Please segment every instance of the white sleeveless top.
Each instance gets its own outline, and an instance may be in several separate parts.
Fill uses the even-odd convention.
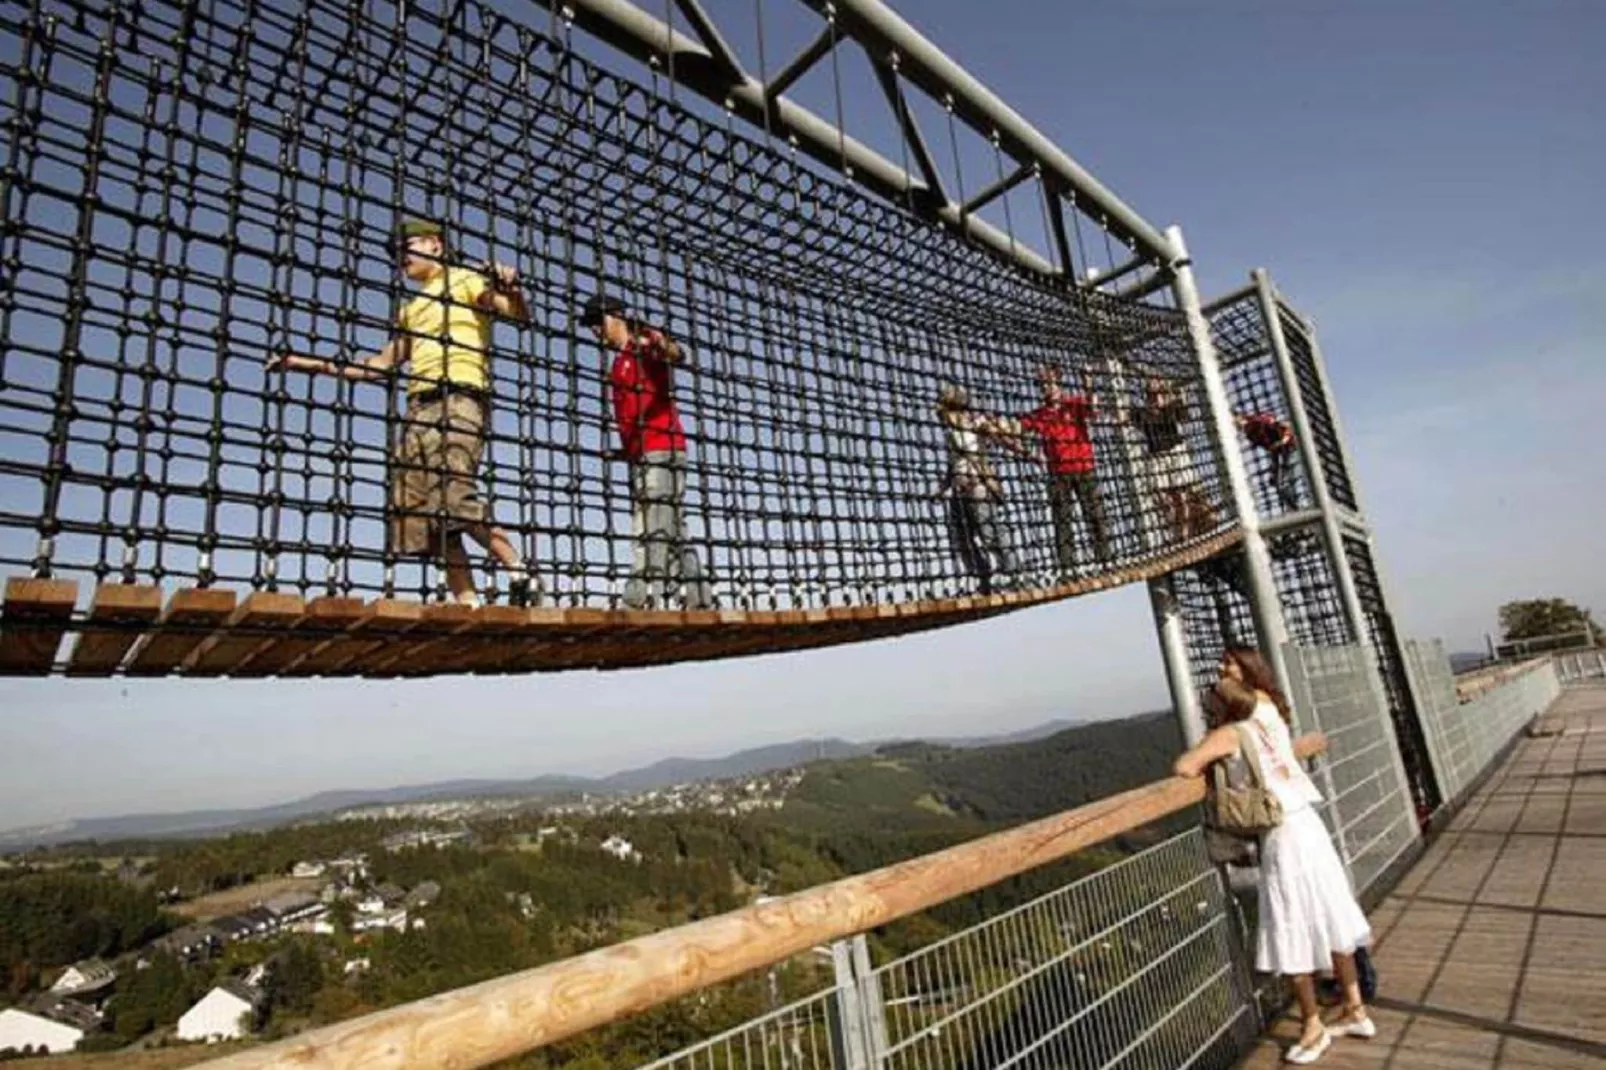
[[[1261,699],[1250,717],[1242,722],[1241,736],[1245,745],[1252,741],[1267,788],[1276,796],[1286,812],[1304,809],[1322,801],[1322,797],[1294,753],[1290,731],[1273,703]]]

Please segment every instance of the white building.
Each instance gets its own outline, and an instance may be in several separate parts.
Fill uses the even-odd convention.
[[[260,996],[256,991],[236,982],[227,981],[215,987],[178,1019],[175,1034],[179,1039],[211,1043],[216,1041],[238,1039],[250,1034]]]
[[[116,980],[116,972],[112,967],[97,959],[89,959],[69,966],[51,986],[50,991],[59,994],[86,994],[108,987]]]
[[[364,932],[386,928],[399,932],[406,931],[408,924],[408,911],[404,908],[374,913],[366,913],[353,918],[351,928],[354,933]]]
[[[295,878],[315,878],[323,876],[327,869],[326,864],[320,861],[302,861],[296,863],[291,869],[291,876]]]
[[[601,844],[601,849],[618,859],[624,861],[635,860],[641,856],[628,839],[616,834],[611,836]]]
[[[85,1030],[39,1014],[15,1008],[0,1011],[0,1050],[13,1049],[20,1052],[26,1049],[56,1053],[71,1051],[85,1035]]]

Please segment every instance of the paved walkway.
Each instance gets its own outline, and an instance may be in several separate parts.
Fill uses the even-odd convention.
[[[1374,1013],[1381,1032],[1372,1042],[1338,1038],[1318,1067],[1400,1070],[1606,1070],[1606,685],[1568,690],[1519,745],[1372,916],[1381,989]],[[1243,1065],[1254,1070],[1275,1067],[1298,1026],[1290,1019],[1282,1021]]]

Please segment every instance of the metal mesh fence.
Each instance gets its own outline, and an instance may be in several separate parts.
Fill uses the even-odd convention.
[[[1569,675],[1558,659],[1539,660],[1463,701],[1458,697],[1455,681],[1442,641],[1410,641],[1405,644],[1407,663],[1422,701],[1424,725],[1446,803],[1461,801],[1469,787],[1525,725],[1555,700]]]
[[[1402,646],[1384,597],[1368,543],[1356,538],[1345,538],[1345,549],[1368,630],[1368,635],[1388,703],[1399,751],[1418,812],[1424,816],[1436,809],[1442,800],[1440,788],[1435,781],[1426,738],[1401,654]]]
[[[651,1064],[652,1070],[737,1070],[748,1067],[947,1068],[1067,1067],[1148,1070],[1231,1065],[1259,1028],[1238,939],[1236,909],[1196,830],[1188,831],[1051,893],[908,955],[872,968],[866,955],[837,948],[838,957],[857,961],[850,975],[839,971],[839,986]]]
[[[1364,894],[1419,837],[1416,813],[1404,777],[1389,714],[1370,650],[1363,646],[1308,648],[1289,643],[1284,649],[1290,676],[1290,696],[1300,731],[1322,731],[1328,739],[1328,752],[1319,765],[1327,821],[1350,871],[1356,894]]]
[[[1153,574],[1165,554],[1231,527],[1184,320],[1172,310],[1078,292],[969,245],[786,150],[681,108],[659,78],[633,83],[576,56],[561,18],[533,27],[469,0],[313,0],[279,5],[245,0],[35,0],[0,11],[0,202],[0,565],[37,574],[332,593],[442,594],[437,566],[463,535],[489,548],[490,586],[528,570],[555,604],[804,608],[928,598],[1110,573]],[[600,341],[577,311],[599,291],[620,299],[619,336]],[[399,223],[413,215],[444,229],[401,246]],[[361,363],[386,351],[407,364]]]
[[[1222,365],[1224,384],[1239,434],[1240,445],[1259,516],[1269,518],[1310,508],[1313,504],[1304,460],[1298,448],[1287,398],[1272,355],[1257,295],[1252,291],[1245,297],[1211,309],[1208,318]]]
[[[1313,344],[1301,320],[1286,309],[1279,308],[1278,313],[1295,375],[1310,423],[1318,458],[1329,492],[1336,503],[1353,511],[1359,508],[1336,424],[1315,358]]]

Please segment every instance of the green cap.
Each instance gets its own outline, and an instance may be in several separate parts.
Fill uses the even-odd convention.
[[[434,236],[442,236],[443,228],[441,224],[435,221],[418,218],[408,218],[402,222],[399,232],[402,239],[410,239],[415,237]]]

